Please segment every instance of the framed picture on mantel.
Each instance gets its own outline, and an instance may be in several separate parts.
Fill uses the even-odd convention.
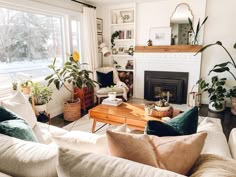
[[[153,46],[164,45],[171,45],[171,27],[154,27],[150,29],[150,38],[152,41]]]

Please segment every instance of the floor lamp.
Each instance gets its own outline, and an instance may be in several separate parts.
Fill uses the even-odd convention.
[[[102,63],[102,67],[103,65],[103,57],[107,57],[111,55],[111,52],[107,44],[106,43],[102,43],[101,45],[100,43],[100,50],[102,53],[102,59],[101,57]]]

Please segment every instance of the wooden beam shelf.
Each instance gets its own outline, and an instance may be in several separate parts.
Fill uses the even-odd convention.
[[[202,45],[171,45],[169,46],[135,46],[135,52],[138,53],[169,53],[186,52],[192,52],[194,53],[199,51],[202,47]]]

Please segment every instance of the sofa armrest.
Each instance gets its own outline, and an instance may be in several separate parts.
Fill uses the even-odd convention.
[[[235,158],[236,160],[236,128],[235,128],[231,130],[229,138],[228,143],[231,153],[231,154],[234,160]]]

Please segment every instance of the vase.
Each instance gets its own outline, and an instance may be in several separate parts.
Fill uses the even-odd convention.
[[[220,109],[216,109],[214,105],[214,102],[210,102],[208,107],[209,109],[210,110],[214,112],[220,112],[224,111],[226,106],[226,102],[224,101],[220,102],[222,103],[222,108]]]
[[[43,111],[47,112],[47,108],[46,104],[42,104],[44,105],[36,105],[34,106],[35,110],[35,114],[38,115],[39,115],[39,112],[45,112]]]
[[[109,92],[108,94],[108,98],[111,100],[115,100],[116,98],[117,93],[115,92]]]
[[[231,97],[231,113],[234,115],[236,115],[236,97]]]
[[[117,24],[117,16],[118,15],[114,14],[112,16],[112,24]]]

